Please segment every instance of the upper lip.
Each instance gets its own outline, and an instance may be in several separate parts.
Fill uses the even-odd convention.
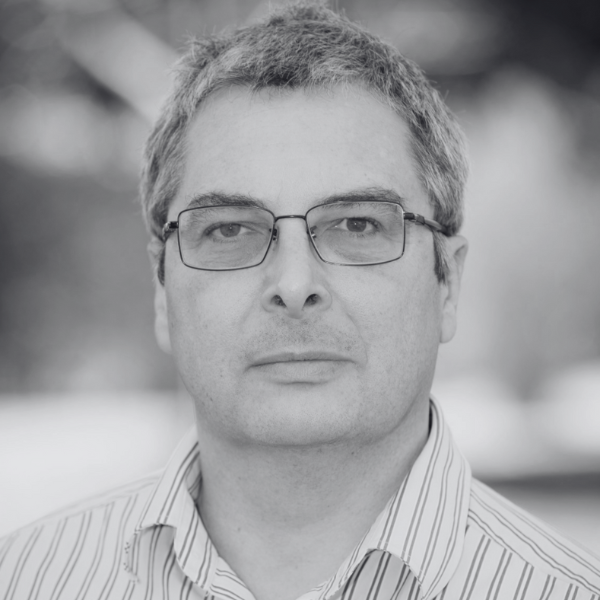
[[[302,361],[347,361],[351,360],[347,356],[331,351],[321,351],[286,351],[266,354],[256,357],[252,362],[253,366],[257,366],[275,363],[285,362]]]

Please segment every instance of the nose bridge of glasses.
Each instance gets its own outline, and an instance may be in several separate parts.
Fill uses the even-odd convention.
[[[290,214],[292,215],[283,215],[275,217],[273,228],[272,239],[276,243],[278,239],[278,234],[277,221],[284,219],[299,219],[304,220],[307,233],[311,235],[310,231],[308,229],[308,225],[306,219],[306,215]]]

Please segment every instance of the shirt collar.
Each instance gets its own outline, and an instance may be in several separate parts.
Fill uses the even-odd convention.
[[[457,566],[462,552],[468,512],[471,475],[469,465],[456,448],[436,400],[431,398],[431,426],[428,440],[397,493],[392,497],[363,539],[340,567],[333,578],[316,589],[309,596],[315,599],[323,600],[342,587],[369,552],[373,550],[387,551],[401,559],[410,569],[420,584],[422,599],[433,598],[446,586]],[[188,577],[205,590],[209,590],[215,571],[221,560],[212,544],[197,512],[194,500],[201,481],[196,428],[190,430],[177,448],[149,499],[126,549],[128,559],[125,567],[130,571],[135,563],[135,540],[144,529],[161,524],[175,528],[174,547],[180,565]]]
[[[456,569],[462,553],[468,513],[471,476],[470,467],[455,445],[437,401],[431,398],[431,426],[428,440],[397,493],[390,500],[361,543],[365,549],[388,551],[402,560],[410,569],[420,584],[423,599],[433,598],[446,586]]]
[[[435,597],[447,585],[458,565],[462,553],[468,513],[471,476],[470,467],[454,443],[437,401],[432,396],[430,405],[431,425],[428,440],[399,489],[386,506],[362,540],[341,566],[334,577],[318,588],[315,600],[324,600],[345,584],[368,553],[375,550],[386,551],[396,556],[407,565],[420,585],[423,600]]]
[[[219,560],[218,555],[199,516],[194,500],[201,485],[199,453],[196,428],[192,427],[187,433],[175,450],[164,471],[148,499],[134,530],[133,534],[125,546],[126,558],[125,568],[135,577],[134,566],[137,562],[138,541],[144,530],[158,526],[171,526],[174,530],[174,549],[180,566],[186,575],[202,588],[209,588],[215,567]]]

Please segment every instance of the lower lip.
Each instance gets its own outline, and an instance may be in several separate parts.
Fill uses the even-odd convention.
[[[303,361],[287,361],[270,363],[252,366],[252,370],[262,374],[273,380],[283,383],[316,383],[325,382],[334,378],[349,365],[349,361],[337,360],[307,360]]]

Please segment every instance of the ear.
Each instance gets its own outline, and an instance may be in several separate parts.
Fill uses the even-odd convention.
[[[155,334],[159,347],[168,354],[171,354],[171,348],[166,291],[164,285],[159,282],[155,277],[155,295],[154,299],[155,317]]]
[[[457,323],[457,312],[460,287],[463,269],[468,247],[468,243],[466,239],[459,235],[446,238],[445,242],[448,261],[448,270],[445,283],[442,284],[441,302],[442,318],[441,325],[440,342],[444,343],[448,342],[453,338],[456,331]]]

